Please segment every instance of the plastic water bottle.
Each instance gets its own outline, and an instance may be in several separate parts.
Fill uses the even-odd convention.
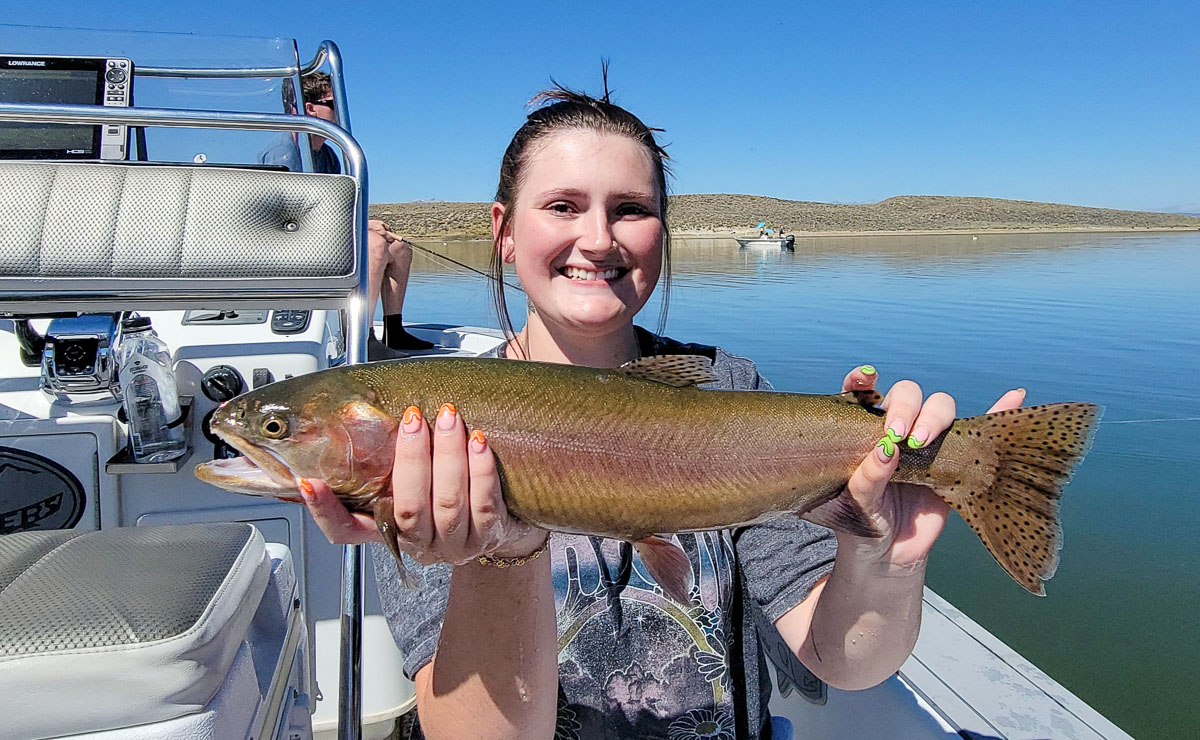
[[[119,380],[124,408],[128,422],[131,452],[135,461],[151,463],[169,461],[186,453],[185,428],[179,422],[181,411],[169,347],[154,333],[149,317],[131,316],[122,320],[123,337],[119,355]]]

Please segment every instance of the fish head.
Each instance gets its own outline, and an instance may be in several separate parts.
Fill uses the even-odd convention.
[[[211,432],[241,453],[243,457],[203,463],[196,468],[196,477],[215,486],[242,493],[298,501],[300,479],[323,480],[350,509],[363,509],[390,485],[397,421],[379,407],[376,392],[344,373],[326,371],[280,381],[242,395],[221,405],[213,414],[209,424]]]

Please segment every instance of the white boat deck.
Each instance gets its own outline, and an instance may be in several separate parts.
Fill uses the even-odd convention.
[[[776,689],[771,704],[772,713],[789,720],[797,737],[852,738],[969,738],[979,740],[1128,740],[1130,736],[934,592],[926,588],[920,636],[915,649],[896,676],[869,690],[856,691],[816,688],[796,664],[787,665],[781,685],[779,670],[771,666]]]
[[[926,589],[922,630],[913,654],[900,670],[901,678],[940,712],[955,728],[966,732],[970,737],[1093,739],[1131,738],[1125,732],[934,592]]]

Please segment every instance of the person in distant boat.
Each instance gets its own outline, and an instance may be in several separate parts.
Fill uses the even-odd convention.
[[[369,276],[369,313],[373,315],[376,306],[382,298],[384,327],[382,343],[376,338],[372,327],[368,348],[369,359],[385,359],[398,356],[407,351],[429,349],[435,345],[410,334],[403,325],[402,310],[413,257],[411,243],[396,234],[382,221],[373,219],[368,222]],[[336,124],[337,118],[333,97],[331,79],[327,73],[317,72],[301,78],[304,114]],[[286,132],[259,156],[259,163],[285,166],[289,171],[303,171],[296,133]],[[340,160],[323,137],[308,135],[314,172],[339,175],[342,170]],[[283,92],[285,107],[295,112],[294,90],[290,79],[284,79]]]
[[[879,446],[864,459],[836,501],[872,521],[885,535],[878,540],[833,531],[791,515],[734,529],[681,534],[652,546],[578,534],[548,533],[508,515],[501,493],[501,474],[486,438],[448,403],[428,422],[411,406],[400,421],[391,491],[399,545],[410,558],[420,588],[404,589],[391,554],[380,544],[374,557],[381,602],[416,689],[419,724],[427,736],[457,738],[772,738],[763,641],[777,644],[833,686],[852,689],[874,686],[896,672],[915,644],[920,619],[926,560],[949,510],[928,488],[890,483],[899,461],[893,444]],[[541,94],[503,156],[497,193],[491,210],[498,316],[509,340],[490,354],[502,358],[610,368],[653,355],[702,355],[711,361],[717,380],[704,387],[744,390],[771,389],[752,361],[713,346],[682,343],[634,325],[634,318],[670,274],[666,153],[644,122],[609,100],[597,98],[557,86]],[[955,400],[942,392],[926,396],[914,382],[899,381],[884,400],[889,436],[917,447],[945,431],[955,416]],[[380,539],[372,518],[347,512],[323,481],[299,481],[308,510],[330,541],[359,544]],[[524,327],[515,332],[500,288],[506,265],[512,265],[529,298]],[[645,564],[651,561],[665,575],[687,572],[694,584],[683,603],[667,595]],[[872,389],[877,375],[864,365],[845,376],[843,390]],[[1012,390],[992,410],[1019,407],[1023,394]],[[879,317],[878,334],[897,331],[886,317]],[[564,498],[588,493],[563,490]]]

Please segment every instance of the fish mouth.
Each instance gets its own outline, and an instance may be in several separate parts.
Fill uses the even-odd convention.
[[[256,445],[227,430],[216,431],[218,436],[243,455],[242,457],[209,461],[196,466],[196,476],[206,482],[228,490],[247,494],[280,497],[286,494],[297,494],[299,482],[288,466],[271,451]]]
[[[574,266],[566,266],[558,270],[559,274],[573,281],[586,281],[591,282],[595,281],[612,282],[618,280],[629,273],[629,269],[622,267],[612,267],[601,269],[592,269]]]

